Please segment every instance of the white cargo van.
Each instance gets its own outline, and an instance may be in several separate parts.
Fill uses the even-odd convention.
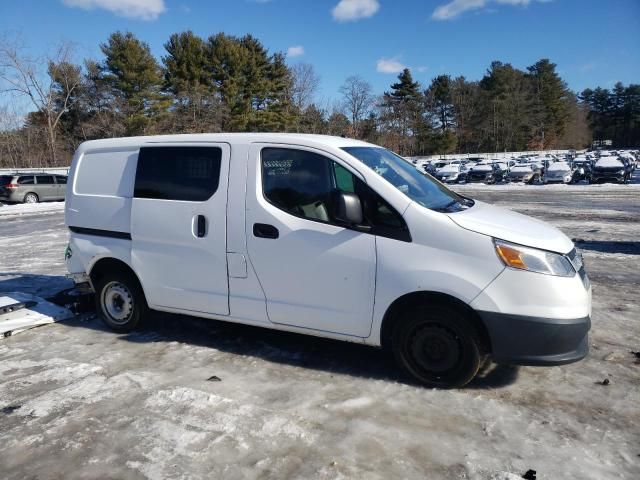
[[[199,134],[100,140],[83,143],[74,156],[67,193],[66,222],[71,232],[67,258],[68,269],[77,282],[89,282],[96,293],[97,308],[106,323],[120,332],[134,329],[151,310],[168,311],[391,348],[401,366],[424,385],[462,386],[475,376],[484,357],[489,355],[497,362],[530,365],[554,365],[577,361],[587,355],[592,291],[579,254],[565,234],[542,222],[458,195],[388,150],[356,140],[314,135],[282,134]]]

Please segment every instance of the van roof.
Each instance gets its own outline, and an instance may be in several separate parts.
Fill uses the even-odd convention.
[[[215,142],[229,142],[237,144],[244,144],[260,142],[271,143],[293,143],[303,145],[322,145],[337,148],[360,146],[379,147],[379,146],[351,138],[313,134],[287,133],[268,133],[211,133],[146,136],[114,138],[85,141],[78,149],[85,150],[100,148],[112,148],[145,144],[160,143]]]

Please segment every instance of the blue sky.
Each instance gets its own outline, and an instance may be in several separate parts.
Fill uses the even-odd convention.
[[[128,30],[150,44],[152,51],[158,58],[164,53],[163,44],[172,33],[189,29],[204,37],[222,31],[232,35],[254,34],[271,51],[289,51],[288,63],[310,62],[322,78],[319,100],[327,102],[338,97],[338,88],[348,75],[359,74],[372,84],[376,93],[381,93],[394,82],[399,68],[409,66],[418,80],[425,86],[436,75],[446,73],[480,79],[492,60],[500,60],[523,68],[546,56],[558,65],[558,70],[573,90],[580,91],[587,87],[610,87],[618,80],[626,84],[640,82],[640,0],[274,0],[27,0],[13,1],[3,0],[0,4],[0,32],[19,33],[35,54],[44,53],[59,41],[70,40],[76,44],[78,60],[85,57],[101,58],[99,46],[115,30]]]

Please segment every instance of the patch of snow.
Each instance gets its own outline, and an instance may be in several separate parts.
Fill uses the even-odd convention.
[[[602,157],[596,162],[595,167],[614,168],[624,168],[624,166],[622,162],[615,157]]]
[[[569,165],[565,162],[557,162],[549,165],[550,166],[546,169],[549,171],[570,171],[571,169]]]
[[[27,215],[49,213],[59,212],[64,211],[65,206],[65,202],[42,202],[44,203],[24,204],[0,204],[0,217],[6,217]]]

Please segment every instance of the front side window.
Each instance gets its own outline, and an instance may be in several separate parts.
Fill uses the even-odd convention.
[[[284,211],[293,215],[315,221],[343,226],[334,217],[334,201],[336,192],[355,193],[360,199],[363,209],[363,215],[367,226],[371,227],[372,234],[403,240],[410,241],[409,231],[402,217],[380,196],[343,166],[322,155],[307,151],[284,148],[263,148],[262,153],[262,173],[263,193],[267,201]]]
[[[61,184],[66,184],[67,182],[67,177],[65,176],[56,176],[56,183]]]
[[[388,150],[378,147],[345,147],[342,149],[366,165],[415,202],[427,208],[438,211],[456,211],[467,208],[473,204],[471,200],[466,199],[448,189],[441,183],[429,176],[421,173],[406,161]]]
[[[134,197],[154,199],[192,201],[206,201],[216,192],[219,182],[222,154],[222,150],[217,147],[142,147],[139,154],[135,180]]]
[[[55,184],[53,176],[37,176],[37,183],[40,184]]]

